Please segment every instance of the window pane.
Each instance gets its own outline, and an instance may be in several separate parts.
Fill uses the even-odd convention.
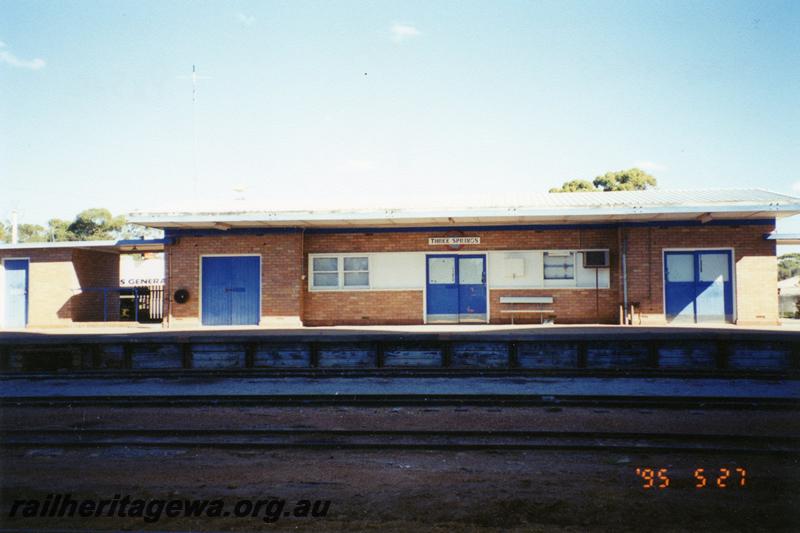
[[[700,264],[699,281],[704,282],[720,281],[725,282],[729,281],[728,254],[712,253],[701,253],[699,258]]]
[[[483,284],[483,258],[459,258],[459,283],[462,285],[478,285]]]
[[[429,280],[429,284],[451,284],[455,283],[455,262],[454,258],[451,257],[447,258],[428,258]]]
[[[369,277],[367,272],[346,272],[344,275],[344,285],[351,287],[365,287],[369,285]]]
[[[344,271],[364,271],[368,270],[368,257],[344,257]]]
[[[313,287],[338,287],[338,273],[314,273],[313,278]]]
[[[338,258],[334,257],[318,257],[313,259],[313,269],[315,272],[330,271],[338,271]]]
[[[545,252],[544,255],[544,279],[563,280],[574,279],[574,252],[562,255],[561,254],[555,255]]]
[[[694,255],[690,253],[686,254],[675,254],[671,253],[666,255],[667,273],[667,281],[672,282],[694,282]]]

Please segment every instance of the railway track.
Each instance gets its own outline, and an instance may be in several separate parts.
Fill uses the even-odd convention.
[[[618,452],[660,452],[723,453],[796,456],[800,454],[800,438],[772,436],[768,439],[751,435],[641,433],[610,432],[494,431],[384,430],[380,431],[297,429],[188,430],[106,429],[26,429],[22,430],[5,430],[0,438],[0,446],[8,448],[56,447],[65,448],[134,447],[179,448],[331,449],[377,449],[474,450],[587,450]]]
[[[281,377],[294,378],[357,378],[374,377],[397,378],[457,378],[473,377],[506,378],[567,377],[584,378],[589,377],[672,378],[693,379],[708,378],[729,379],[800,380],[800,370],[780,370],[686,369],[575,369],[569,368],[513,369],[391,368],[304,368],[260,369],[250,368],[246,369],[150,369],[146,370],[126,369],[81,370],[50,372],[0,372],[0,380],[103,379],[142,379],[153,378],[174,379],[191,377],[198,378],[244,378],[248,377],[269,378]]]
[[[207,407],[223,406],[232,407],[352,406],[371,407],[413,406],[441,406],[534,407],[538,406],[554,408],[581,407],[690,409],[800,410],[800,398],[663,396],[624,396],[488,394],[349,394],[319,395],[305,394],[285,395],[196,395],[126,396],[122,395],[104,396],[83,395],[79,396],[33,396],[5,397],[0,399],[0,407],[10,408],[41,407]]]

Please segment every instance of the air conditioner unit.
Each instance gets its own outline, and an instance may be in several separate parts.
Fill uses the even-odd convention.
[[[609,254],[608,250],[602,250],[598,251],[583,251],[583,268],[605,268],[609,267]]]

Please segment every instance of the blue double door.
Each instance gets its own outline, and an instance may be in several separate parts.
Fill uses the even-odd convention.
[[[426,260],[426,322],[431,323],[483,323],[487,321],[486,261],[486,255],[457,255],[427,255]]]
[[[695,251],[676,251],[665,252],[665,312],[668,321],[680,323],[733,322],[733,304],[732,259],[731,250],[697,250]]]
[[[4,328],[23,328],[27,325],[28,319],[29,264],[28,259],[8,259],[3,262],[3,315],[1,323]]]
[[[214,256],[202,258],[202,325],[258,325],[260,318],[260,256]]]

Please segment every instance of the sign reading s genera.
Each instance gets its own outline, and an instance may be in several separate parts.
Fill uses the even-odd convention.
[[[444,237],[432,237],[428,239],[428,244],[432,246],[440,245],[453,246],[475,245],[480,244],[480,237],[452,236],[446,236]]]
[[[131,286],[129,287],[139,286],[164,285],[164,278],[120,278],[120,286]]]

